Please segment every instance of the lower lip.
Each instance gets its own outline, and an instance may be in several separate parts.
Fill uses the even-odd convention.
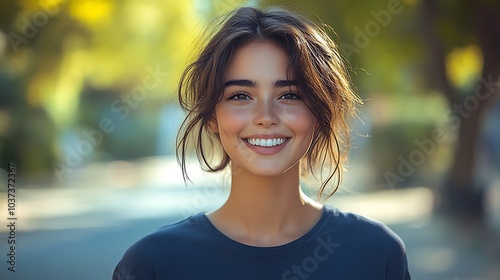
[[[258,146],[254,146],[250,144],[245,140],[243,140],[248,147],[253,151],[258,154],[263,155],[272,155],[277,153],[281,151],[289,141],[289,137],[285,142],[279,145],[268,147]]]

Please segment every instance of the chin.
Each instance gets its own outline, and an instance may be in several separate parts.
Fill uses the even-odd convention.
[[[279,176],[284,174],[285,173],[283,170],[279,171],[278,170],[260,169],[254,170],[256,169],[251,170],[243,169],[236,169],[232,171],[232,175],[235,176],[242,173],[243,172],[252,176],[269,177]]]
[[[290,166],[279,166],[273,165],[275,166],[267,166],[257,167],[253,166],[251,167],[237,168],[233,170],[233,175],[236,175],[244,170],[245,172],[250,174],[254,176],[270,177],[281,176],[287,173],[294,165]]]

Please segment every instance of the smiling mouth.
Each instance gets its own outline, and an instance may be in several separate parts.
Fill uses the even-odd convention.
[[[268,147],[278,146],[281,145],[286,142],[289,138],[279,138],[265,139],[261,139],[245,138],[244,140],[248,143],[253,146]]]

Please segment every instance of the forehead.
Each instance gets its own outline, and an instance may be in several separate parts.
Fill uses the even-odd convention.
[[[238,48],[227,66],[224,79],[226,81],[234,79],[248,79],[260,82],[274,81],[279,79],[282,80],[287,80],[287,71],[289,71],[288,77],[290,80],[292,74],[289,68],[289,57],[279,46],[274,43],[267,41],[253,41]]]

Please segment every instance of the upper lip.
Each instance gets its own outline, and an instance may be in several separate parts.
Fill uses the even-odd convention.
[[[266,139],[283,138],[289,138],[291,137],[280,134],[255,134],[257,135],[253,135],[246,137],[242,137],[245,139]]]

